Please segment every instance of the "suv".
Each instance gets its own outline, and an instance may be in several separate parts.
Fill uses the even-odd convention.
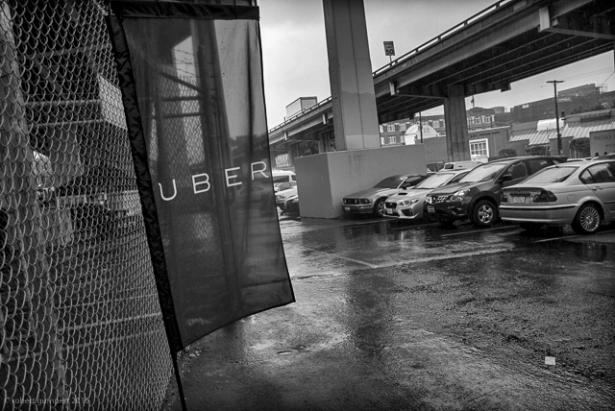
[[[515,157],[492,161],[481,165],[475,168],[463,177],[458,184],[450,185],[435,190],[426,197],[427,212],[430,217],[436,217],[443,225],[450,224],[456,220],[468,218],[477,226],[482,227],[488,226],[498,219],[498,209],[502,187],[504,187],[518,183],[527,177],[548,166],[565,161],[565,158],[544,156],[529,156],[525,157]]]

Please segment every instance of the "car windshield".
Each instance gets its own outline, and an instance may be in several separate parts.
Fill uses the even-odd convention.
[[[495,178],[498,173],[505,167],[510,163],[488,163],[479,166],[475,168],[471,171],[459,181],[460,183],[467,182],[476,182],[488,180]]]
[[[404,179],[400,176],[392,176],[382,180],[373,187],[377,188],[397,188]]]
[[[445,184],[452,179],[455,174],[449,173],[443,173],[441,174],[434,174],[428,177],[413,188],[420,189],[431,189],[439,187]]]
[[[569,165],[546,168],[538,172],[524,181],[524,184],[540,184],[562,182],[566,180],[578,167],[578,165],[574,165]]]

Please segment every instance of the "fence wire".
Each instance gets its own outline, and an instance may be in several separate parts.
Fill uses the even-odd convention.
[[[107,9],[102,0],[0,0],[0,356],[0,409],[160,409],[168,386],[174,386],[171,359],[163,326],[145,234],[111,48],[104,19]]]

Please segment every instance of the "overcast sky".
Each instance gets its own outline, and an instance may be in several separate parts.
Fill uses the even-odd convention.
[[[286,105],[303,96],[316,96],[320,101],[330,96],[327,55],[322,0],[259,0],[263,49],[264,80],[268,127],[272,128],[284,121]],[[427,41],[494,3],[490,0],[364,0],[369,44],[373,71],[387,64],[390,59],[384,55],[383,41],[394,41],[396,58]],[[511,84],[511,90],[506,92],[496,91],[475,96],[475,105],[482,107],[504,106],[508,108],[525,102],[553,97],[553,86],[544,82],[554,79],[566,81],[557,88],[564,89],[593,82],[609,91],[615,90],[614,60],[613,52],[605,54],[554,70]],[[441,108],[426,113],[442,112]]]

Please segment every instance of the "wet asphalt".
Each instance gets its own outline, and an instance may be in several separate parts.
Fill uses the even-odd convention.
[[[465,223],[446,229],[434,224],[403,224],[381,219],[337,220],[299,219],[282,216],[280,221],[287,261],[297,302],[246,318],[211,334],[194,345],[182,356],[182,378],[189,410],[373,410],[450,409],[454,410],[511,409],[615,409],[615,226],[610,226],[591,236],[576,236],[569,228],[544,230],[530,235],[513,225],[499,225],[482,230]]]

